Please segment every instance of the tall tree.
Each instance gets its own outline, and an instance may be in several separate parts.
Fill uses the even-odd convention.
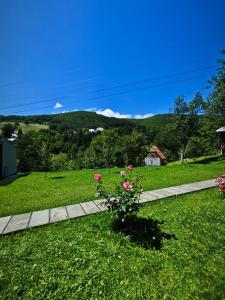
[[[221,126],[225,126],[225,49],[224,49],[220,51],[222,55],[222,58],[218,59],[219,66],[217,70],[215,75],[213,76],[209,82],[209,86],[208,87],[212,90],[211,91],[208,98],[207,106],[207,110],[206,110],[208,114],[213,120],[217,127]]]
[[[45,177],[47,172],[51,171],[51,154],[49,150],[49,146],[47,142],[42,142],[42,143],[39,150],[39,158],[40,160],[41,170],[45,172]]]
[[[10,123],[7,123],[3,125],[1,130],[2,132],[3,137],[8,138],[10,138],[15,129],[14,125]]]
[[[174,103],[173,112],[175,115],[175,120],[174,129],[175,133],[178,137],[181,145],[180,158],[181,163],[183,163],[184,156],[185,150],[190,139],[193,136],[197,133],[199,126],[199,115],[204,112],[204,107],[205,105],[202,97],[200,93],[198,92],[193,99],[193,100],[188,103],[185,100],[183,96],[178,96],[180,97],[176,98]]]

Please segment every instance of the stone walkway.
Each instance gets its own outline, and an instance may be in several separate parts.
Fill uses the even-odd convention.
[[[2,235],[26,229],[53,223],[65,220],[83,216],[92,214],[100,212],[106,210],[104,206],[100,204],[104,202],[103,200],[94,200],[88,202],[60,207],[38,211],[17,215],[4,217],[0,218],[0,235]],[[140,203],[143,203],[157,200],[168,197],[189,193],[206,189],[216,186],[216,185],[214,180],[203,181],[194,183],[181,185],[144,192],[141,196]]]

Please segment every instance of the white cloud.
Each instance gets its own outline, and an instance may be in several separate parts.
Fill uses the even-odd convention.
[[[120,112],[116,112],[109,108],[103,109],[98,109],[94,107],[90,107],[92,108],[82,109],[85,111],[90,112],[94,112],[97,114],[102,115],[108,117],[120,118],[129,119],[143,119],[148,118],[153,116],[155,114],[150,113],[141,115],[141,114],[132,115],[130,114],[121,114]],[[56,109],[63,107],[63,105],[58,102],[57,102],[54,107]],[[77,109],[72,109],[74,110],[64,110],[60,113],[65,113],[69,112],[78,111]],[[57,112],[52,112],[55,113]]]
[[[54,106],[54,109],[58,109],[63,107],[63,105],[61,103],[57,102],[56,103]]]
[[[91,108],[85,109],[85,111],[90,112],[95,112],[97,109],[98,108],[95,107]]]
[[[108,117],[123,118],[132,118],[132,115],[130,114],[122,114],[118,112],[114,112],[114,111],[108,108],[103,110],[101,109],[95,111],[95,112],[100,115],[102,115]]]
[[[133,117],[136,119],[143,119],[148,118],[153,116],[155,114],[149,113],[147,114],[143,114],[145,115],[138,114]]]

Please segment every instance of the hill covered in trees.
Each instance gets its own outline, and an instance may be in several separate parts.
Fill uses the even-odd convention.
[[[58,114],[44,115],[18,116],[19,115],[0,116],[0,122],[22,122],[26,124],[32,123],[43,124],[49,125],[51,129],[62,131],[62,130],[91,128],[102,127],[105,129],[116,128],[145,128],[149,131],[155,136],[161,131],[163,131],[167,126],[172,125],[175,120],[175,116],[172,114],[160,114],[144,119],[120,119],[112,117],[108,117],[91,112],[81,111],[77,111],[75,112],[71,112]]]
[[[127,127],[133,128],[138,126],[130,120],[126,119],[121,119],[110,117],[106,117],[102,115],[96,114],[95,112],[79,111],[74,111],[76,112],[71,112],[58,114],[44,115],[20,116],[15,115],[9,116],[0,116],[0,122],[18,122],[31,123],[48,124],[50,127],[50,129],[59,130],[75,129],[90,128],[102,127],[106,129],[112,128]]]
[[[179,159],[181,144],[176,127],[176,115],[172,114],[166,114],[156,115],[150,118],[137,120],[109,118],[92,112],[75,112],[53,115],[25,116],[5,116],[0,118],[3,123],[10,122],[16,126],[19,133],[18,138],[15,142],[19,161],[18,167],[22,171],[43,169],[42,162],[43,157],[52,156],[52,169],[57,170],[120,166],[130,163],[136,165],[143,165],[144,161],[144,157],[148,154],[151,144],[156,144],[165,154],[168,162]],[[202,155],[214,154],[218,149],[217,138],[214,128],[210,124],[206,116],[199,115],[199,121],[198,132],[189,139],[185,155],[187,157],[194,157]],[[48,128],[37,131],[24,131],[20,125],[22,122],[30,124],[44,124],[49,125]],[[104,127],[104,132],[89,132],[87,128],[96,128],[98,127]]]

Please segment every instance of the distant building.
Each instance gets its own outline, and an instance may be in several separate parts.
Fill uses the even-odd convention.
[[[15,147],[11,142],[4,138],[0,136],[0,178],[2,178],[10,176],[16,174],[16,151]]]
[[[166,158],[164,154],[161,152],[157,146],[153,145],[150,150],[150,153],[145,157],[144,161],[146,166],[158,166],[162,165],[162,164]]]
[[[96,130],[96,132],[101,132],[105,129],[101,127],[97,127]]]
[[[7,141],[13,142],[17,139],[18,135],[17,133],[12,133],[11,137],[7,139],[9,140]]]
[[[95,129],[89,129],[89,133],[94,133],[95,131]]]
[[[97,127],[96,129],[91,129],[93,128],[89,129],[90,134],[91,133],[94,133],[101,132],[105,129],[101,127]]]
[[[221,143],[220,149],[221,153],[221,155],[224,155],[225,153],[225,126],[223,127],[222,127],[216,130],[217,134],[218,133]]]

